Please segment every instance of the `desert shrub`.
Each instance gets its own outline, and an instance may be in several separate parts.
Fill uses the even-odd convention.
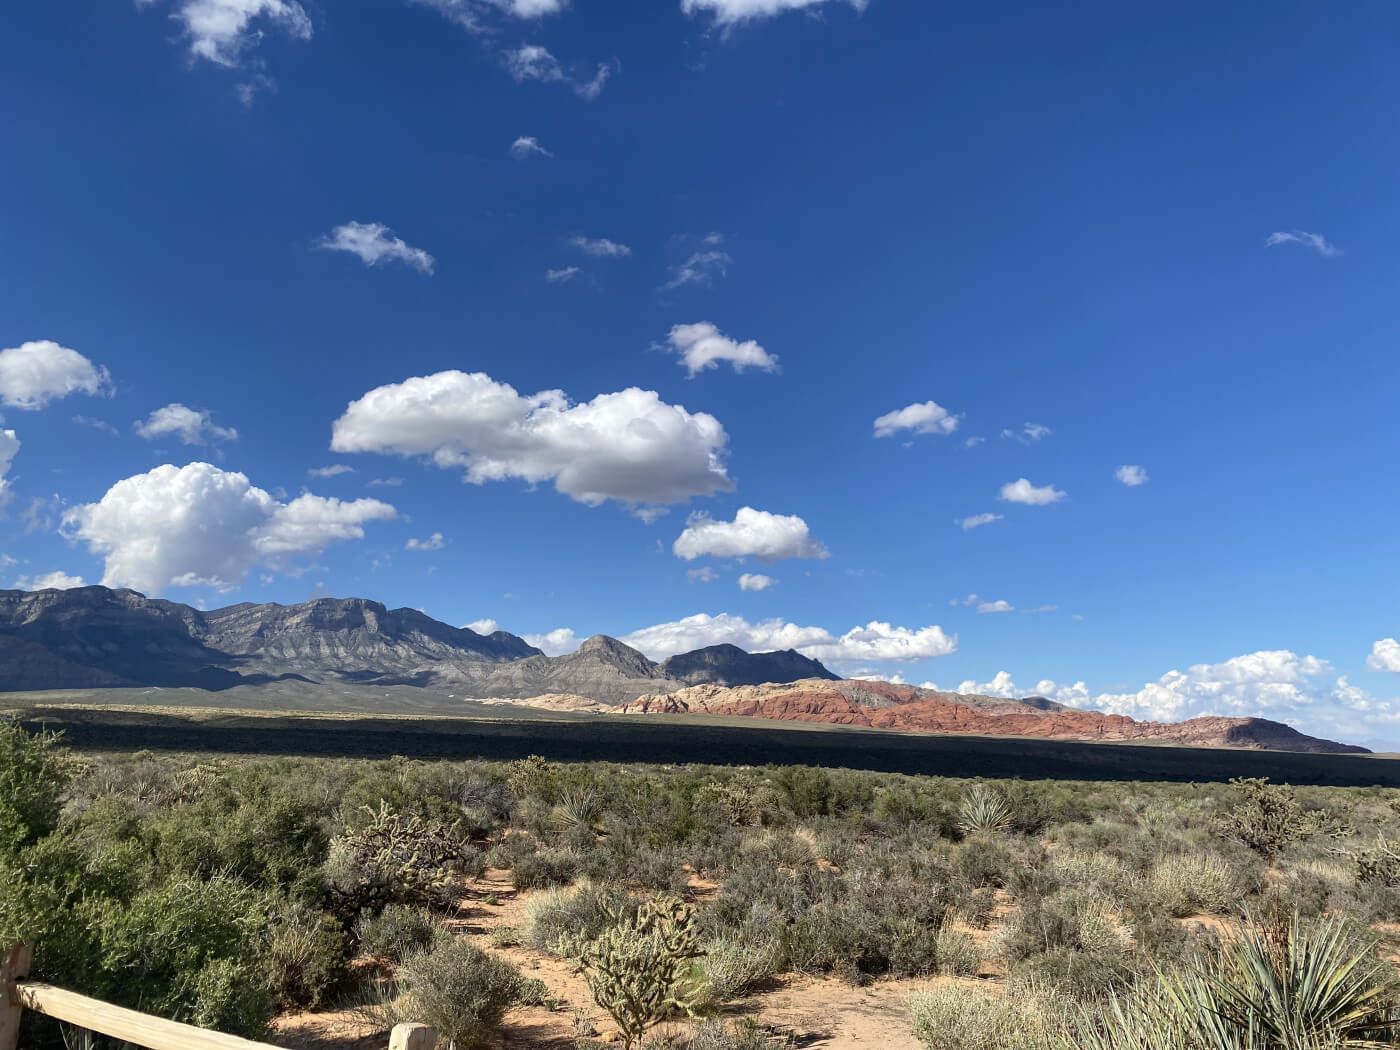
[[[489,936],[492,947],[497,948],[507,948],[519,946],[522,942],[520,931],[516,926],[502,925],[492,929]]]
[[[978,972],[981,962],[980,952],[972,939],[966,934],[945,925],[938,933],[936,939],[936,949],[938,969],[943,974],[955,976],[973,976]]]
[[[1021,860],[1008,842],[998,837],[976,833],[963,841],[956,855],[956,870],[962,880],[972,887],[1005,887],[1010,883],[1015,873],[1021,866]]]
[[[759,818],[758,794],[752,780],[736,778],[726,782],[708,779],[698,787],[692,799],[692,815],[697,825],[703,828],[718,828],[735,827],[756,824]]]
[[[442,928],[439,922],[424,908],[406,904],[389,904],[381,913],[363,913],[356,923],[355,932],[362,950],[391,962],[398,962],[411,953],[424,950],[433,944]]]
[[[712,1000],[722,1003],[738,998],[774,977],[778,971],[780,952],[778,944],[770,937],[760,935],[757,939],[746,936],[727,936],[708,942],[699,966]]]
[[[989,926],[997,904],[996,891],[986,885],[967,892],[957,899],[955,906],[958,913],[966,923],[977,929],[985,929]]]
[[[705,1020],[696,1025],[692,1031],[689,1050],[777,1050],[787,1044],[774,1039],[765,1033],[753,1019],[742,1018],[729,1024],[717,1019]]]
[[[633,1047],[650,1026],[677,1012],[693,1013],[702,993],[691,962],[700,954],[694,908],[677,898],[655,897],[644,902],[634,911],[613,912],[613,923],[582,949],[579,957],[584,976],[598,1006],[606,1010],[617,1024],[625,1047]]]
[[[1216,820],[1213,826],[1218,834],[1239,842],[1268,857],[1275,857],[1290,845],[1326,831],[1334,833],[1340,830],[1325,812],[1305,810],[1290,787],[1270,784],[1266,778],[1235,778],[1230,781],[1237,789],[1237,802]]]
[[[533,947],[565,956],[575,955],[582,945],[598,936],[615,921],[614,916],[628,901],[626,894],[615,888],[584,883],[572,888],[547,891],[529,902],[526,907],[526,928],[523,933],[525,941]]]
[[[231,873],[244,882],[268,888],[279,887],[309,898],[315,896],[320,887],[315,871],[326,855],[327,841],[316,805],[249,769],[235,780],[223,777],[204,780],[198,791],[184,790],[187,799],[146,822],[141,837],[149,839],[155,863],[165,871],[189,873],[207,878],[217,873]]]
[[[1132,932],[1125,923],[1123,915],[1101,897],[1088,890],[1068,886],[1045,897],[1026,901],[1013,924],[1005,930],[1000,943],[1003,952],[1015,965],[1015,973],[1024,980],[1042,982],[1063,989],[1075,998],[1090,998],[1129,981],[1134,971],[1129,956],[1132,946]]]
[[[1052,858],[1045,871],[1054,881],[1063,886],[1089,890],[1117,901],[1122,901],[1132,894],[1141,881],[1141,876],[1122,860],[1110,853],[1074,851]]]
[[[274,994],[261,963],[272,904],[262,894],[229,878],[219,877],[207,881],[181,876],[162,886],[139,893],[126,907],[108,910],[109,902],[89,901],[81,909],[96,932],[103,970],[90,976],[84,990],[123,1005],[137,1006],[165,1017],[244,1035],[260,1034],[274,1010]]]
[[[910,1008],[915,1036],[926,1050],[1040,1050],[1049,1046],[1050,1029],[1045,1010],[1038,998],[1030,995],[1005,995],[974,987],[948,985],[929,989],[911,997]]]
[[[558,765],[536,755],[531,755],[526,758],[510,763],[507,774],[507,783],[510,793],[517,799],[535,797],[552,804],[557,794]]]
[[[283,907],[272,924],[263,960],[274,995],[281,1007],[319,1007],[326,1002],[330,993],[344,980],[348,953],[348,944],[343,926],[335,916],[295,901]]]
[[[57,826],[63,793],[73,771],[73,762],[68,753],[60,748],[58,734],[27,732],[15,719],[0,717],[0,851],[13,852],[51,833]]]
[[[339,914],[352,915],[367,910],[378,910],[393,902],[415,902],[438,906],[456,900],[462,876],[480,875],[485,863],[482,853],[463,838],[459,826],[427,821],[417,816],[405,817],[382,805],[361,828],[346,831],[331,843],[324,869],[325,883]]]
[[[1157,901],[1174,917],[1182,917],[1199,912],[1226,914],[1236,910],[1240,903],[1240,884],[1235,872],[1226,860],[1214,855],[1200,853],[1169,855],[1158,860],[1150,875],[1150,888]]]
[[[513,884],[517,890],[537,889],[565,885],[572,882],[578,874],[581,866],[578,854],[571,850],[554,847],[547,847],[536,852],[518,857],[511,867]]]
[[[1372,844],[1356,849],[1350,854],[1359,881],[1387,887],[1400,886],[1400,850],[1389,841],[1379,836]]]
[[[411,953],[403,959],[396,976],[405,1001],[398,1007],[402,1015],[434,1027],[454,1050],[469,1050],[487,1045],[499,1028],[504,1013],[519,997],[523,980],[518,971],[506,962],[464,941],[444,938],[428,950]]]

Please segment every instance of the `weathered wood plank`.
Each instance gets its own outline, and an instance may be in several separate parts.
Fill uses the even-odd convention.
[[[18,1000],[23,1007],[95,1032],[126,1041],[149,1050],[274,1050],[268,1045],[155,1017],[110,1004],[43,983],[22,981],[17,984]],[[0,1050],[12,1050],[13,1044],[8,1048],[0,1044]]]
[[[28,976],[32,959],[32,947],[24,945],[12,947],[0,957],[0,1050],[16,1050],[23,1009],[17,993],[16,984],[18,980]]]

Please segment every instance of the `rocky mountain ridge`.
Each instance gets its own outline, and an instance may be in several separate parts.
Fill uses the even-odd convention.
[[[518,636],[500,630],[488,635],[443,623],[413,608],[392,609],[365,598],[319,598],[293,605],[243,603],[208,611],[126,590],[95,586],[66,590],[0,591],[0,692],[147,686],[219,689],[291,679],[314,685],[354,684],[419,686],[450,690],[464,698],[517,698],[568,692],[610,705],[703,682],[731,684],[835,676],[819,663],[794,652],[749,653],[732,646],[710,647],[657,664],[619,640],[597,634],[572,653],[551,658]]]

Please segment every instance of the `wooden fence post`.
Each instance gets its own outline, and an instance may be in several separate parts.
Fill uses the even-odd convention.
[[[28,976],[32,959],[32,947],[19,944],[0,956],[0,1050],[17,1050],[20,1024],[23,1009],[16,985],[17,981]]]
[[[407,1023],[397,1025],[392,1029],[389,1046],[389,1050],[434,1050],[439,1035],[434,1028],[423,1024]],[[1,1044],[0,1050],[10,1050]]]

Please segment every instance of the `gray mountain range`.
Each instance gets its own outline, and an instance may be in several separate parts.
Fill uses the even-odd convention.
[[[518,698],[569,692],[611,705],[696,684],[742,685],[836,677],[820,663],[796,652],[750,653],[733,646],[714,646],[675,656],[659,664],[614,638],[594,635],[574,653],[552,658],[517,636],[501,630],[488,635],[445,624],[411,608],[391,609],[371,600],[322,598],[294,605],[242,603],[208,612],[124,589],[95,586],[66,590],[0,591],[0,692],[144,686],[220,689],[290,680],[319,685],[361,684],[446,688],[463,697]]]

